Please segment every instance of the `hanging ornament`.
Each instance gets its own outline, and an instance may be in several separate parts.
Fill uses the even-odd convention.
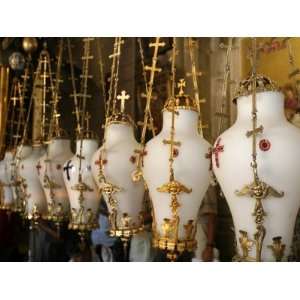
[[[47,218],[47,201],[39,177],[41,173],[41,168],[40,159],[45,153],[44,143],[48,141],[49,137],[49,121],[48,117],[49,113],[49,103],[53,98],[53,94],[54,88],[52,76],[50,56],[45,43],[44,48],[40,54],[34,80],[33,90],[31,98],[31,103],[33,103],[33,124],[32,134],[33,138],[32,147],[32,151],[30,155],[20,161],[21,167],[19,171],[23,189],[23,193],[25,196],[25,209],[24,216],[31,220],[37,221],[41,218]],[[29,119],[27,118],[27,128]],[[28,112],[28,118],[30,112]]]
[[[9,57],[9,64],[12,69],[16,71],[19,71],[24,69],[25,61],[25,59],[22,53],[18,52],[13,52]]]
[[[300,142],[300,131],[289,124],[284,115],[283,95],[269,78],[256,74],[256,42],[253,38],[252,57],[252,73],[250,77],[239,84],[234,102],[237,104],[237,119],[234,125],[222,134],[217,140],[221,139],[226,148],[218,160],[222,167],[218,168],[213,159],[213,170],[226,198],[233,217],[236,239],[238,243],[237,254],[234,260],[243,261],[279,261],[287,259],[291,246],[295,221],[299,206],[299,200],[300,189],[298,181],[300,174],[300,164],[298,154],[295,150]],[[268,141],[272,141],[272,151],[263,152],[257,150],[259,137],[264,140],[263,147],[264,151],[271,147]]]
[[[8,117],[6,127],[6,135],[7,147],[4,158],[3,163],[2,175],[5,176],[0,179],[3,185],[4,192],[5,196],[2,202],[2,208],[7,210],[14,211],[18,210],[18,201],[15,189],[14,174],[14,167],[15,165],[14,160],[17,150],[16,148],[21,136],[19,135],[21,127],[21,125],[24,125],[24,105],[23,100],[22,89],[21,84],[19,78],[14,77],[12,81],[11,90],[8,106]]]
[[[90,129],[90,115],[86,109],[87,99],[92,98],[88,93],[88,79],[93,77],[89,73],[89,63],[93,58],[90,52],[91,42],[95,38],[83,38],[84,52],[82,57],[83,65],[82,69],[83,71],[81,85],[81,93],[76,93],[76,89],[75,85],[73,86],[74,100],[77,126],[76,127],[77,138],[75,155],[65,162],[63,168],[63,176],[70,202],[71,216],[69,223],[69,229],[77,230],[83,241],[87,232],[99,226],[98,221],[98,211],[100,200],[100,194],[92,175],[91,168],[92,156],[97,149],[98,143]],[[71,68],[73,67],[72,56],[70,41],[68,40],[69,57],[71,62]],[[71,69],[72,77],[72,82],[74,82],[74,74]]]
[[[209,144],[198,134],[199,124],[199,111],[198,103],[184,92],[185,80],[181,79],[178,84],[179,92],[174,97],[175,83],[175,67],[176,43],[174,38],[172,58],[172,94],[171,98],[167,100],[163,110],[163,127],[161,132],[146,144],[147,155],[143,159],[143,176],[146,182],[152,202],[153,230],[153,245],[154,247],[167,252],[167,257],[172,261],[176,261],[179,255],[185,251],[192,252],[196,249],[197,243],[195,238],[197,213],[204,195],[209,185],[209,163],[204,154],[208,152]],[[174,157],[175,149],[179,149],[180,155]]]
[[[24,37],[22,43],[23,50],[27,53],[30,54],[36,51],[38,47],[38,43],[36,38],[34,37]]]
[[[135,162],[140,146],[135,139],[134,134],[134,125],[132,120],[125,112],[125,101],[129,99],[129,95],[124,90],[117,97],[120,102],[120,111],[111,115],[108,121],[105,136],[105,144],[93,155],[92,164],[93,174],[99,188],[103,195],[108,207],[110,215],[109,218],[110,224],[110,228],[109,232],[111,236],[120,237],[124,243],[127,243],[131,236],[139,232],[143,231],[144,227],[143,213],[144,185],[142,181],[138,182],[134,182],[131,178],[131,174],[135,169]],[[103,159],[107,160],[105,165]]]
[[[61,74],[60,76],[63,54],[63,38],[61,38],[59,44],[59,50],[56,70],[56,74],[52,105],[52,108],[48,138],[49,141],[46,153],[40,158],[39,162],[40,166],[39,175],[40,182],[42,186],[47,199],[48,212],[47,219],[54,222],[59,226],[63,221],[68,220],[70,207],[69,206],[69,201],[67,192],[63,178],[63,170],[61,166],[69,159],[73,156],[70,147],[71,140],[67,138],[65,133],[60,126],[60,115],[58,112],[58,107],[60,99],[60,94],[59,94],[61,79]]]
[[[121,47],[124,41],[120,38],[116,38],[114,45],[114,53],[110,56],[113,60],[111,69],[112,79],[110,86],[109,97],[106,107],[106,118],[103,144],[93,156],[92,162],[92,171],[96,182],[107,204],[109,211],[110,235],[121,238],[123,242],[126,260],[128,242],[133,235],[143,231],[144,225],[143,213],[144,185],[142,181],[138,182],[134,182],[131,178],[131,174],[135,169],[135,164],[140,147],[134,136],[134,123],[128,114],[125,113],[125,103],[131,98],[124,90],[117,96],[117,90],[119,66]],[[119,109],[117,103],[120,103]]]

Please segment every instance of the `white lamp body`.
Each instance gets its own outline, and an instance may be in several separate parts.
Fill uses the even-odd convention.
[[[13,155],[11,151],[6,151],[5,154],[4,158],[0,163],[0,180],[1,190],[0,209],[11,210],[13,210],[15,205],[15,200],[11,183],[11,164],[13,159]]]
[[[284,101],[282,93],[271,91],[257,93],[257,126],[263,125],[263,133],[257,134],[257,153],[258,175],[261,180],[279,192],[284,192],[284,196],[280,198],[270,195],[261,201],[266,214],[263,224],[266,230],[261,256],[261,261],[274,261],[275,257],[272,250],[273,238],[280,236],[285,248],[283,260],[287,259],[291,246],[294,226],[300,202],[300,186],[299,182],[300,174],[299,146],[300,142],[300,130],[288,122],[284,115]],[[253,173],[250,164],[252,160],[252,137],[247,137],[245,133],[252,129],[251,113],[252,109],[252,95],[239,97],[237,101],[237,107],[238,113],[236,122],[218,138],[216,143],[223,147],[223,151],[219,152],[217,161],[214,153],[212,157],[213,170],[229,205],[233,218],[238,249],[238,255],[242,255],[243,251],[240,242],[241,230],[247,233],[249,241],[249,256],[256,259],[256,246],[254,242],[254,235],[256,231],[255,218],[252,214],[254,210],[256,200],[247,195],[243,196],[236,195],[236,191],[241,189],[254,181]]]
[[[46,153],[41,157],[38,164],[40,165],[39,178],[41,184],[42,184],[44,192],[46,196],[48,207],[48,219],[55,221],[62,221],[67,218],[68,218],[70,209],[69,202],[68,194],[65,185],[63,177],[63,164],[69,159],[73,156],[70,147],[70,139],[56,138],[48,145],[48,149]]]
[[[47,213],[47,203],[45,195],[41,184],[39,178],[38,162],[41,157],[45,152],[44,146],[37,145],[32,147],[31,153],[20,161],[19,174],[24,182],[23,184],[24,188],[25,196],[25,216],[29,219],[45,218]]]
[[[178,115],[175,115],[175,135],[174,140],[182,144],[179,146],[175,146],[177,153],[173,164],[175,179],[192,191],[189,193],[180,193],[177,197],[179,204],[178,212],[179,220],[178,235],[177,248],[183,248],[182,250],[194,251],[197,243],[195,239],[198,211],[206,191],[208,189],[210,177],[210,161],[206,157],[210,147],[209,143],[200,136],[197,129],[198,117],[198,113],[192,110],[178,108]],[[147,154],[144,158],[143,176],[147,184],[152,202],[154,219],[154,246],[163,249],[172,250],[174,239],[173,233],[168,234],[168,227],[166,223],[166,219],[172,220],[171,197],[169,193],[160,192],[156,189],[169,182],[170,172],[169,166],[170,146],[163,142],[170,139],[170,133],[172,113],[168,111],[163,111],[163,127],[161,132],[146,144],[146,148]],[[187,240],[190,246],[186,246]]]
[[[16,200],[17,207],[16,210],[21,213],[24,213],[24,209],[26,206],[25,201],[26,203],[26,190],[24,186],[25,183],[23,178],[20,175],[20,171],[22,166],[21,161],[28,157],[31,154],[32,150],[32,146],[30,145],[25,145],[27,144],[18,146],[17,151],[17,156],[19,156],[15,158],[15,164],[10,172],[14,172],[13,177],[13,193]],[[15,170],[12,169],[15,168]]]
[[[98,176],[99,172],[99,159],[102,152],[104,157],[103,172],[106,182],[118,187],[121,190],[113,194],[113,197],[116,202],[116,220],[112,222],[112,207],[106,193],[103,192],[103,196],[107,204],[110,214],[111,227],[110,232],[112,236],[128,237],[142,230],[143,228],[143,220],[142,216],[144,193],[145,191],[143,181],[135,182],[132,179],[132,174],[136,168],[137,153],[135,151],[141,148],[135,139],[132,125],[128,123],[113,123],[108,125],[106,134],[105,153],[103,150],[103,146],[93,155],[92,172],[99,188],[101,187]]]
[[[100,195],[92,174],[91,169],[92,156],[97,149],[98,145],[97,141],[93,139],[82,139],[82,150],[80,153],[81,143],[80,139],[76,143],[76,154],[64,163],[64,168],[63,177],[67,191],[70,203],[71,215],[71,219],[68,227],[71,229],[83,231],[92,229],[98,227],[98,219],[97,214],[100,201]],[[83,197],[82,203],[80,203],[80,191],[78,190],[80,167],[80,160],[79,158],[80,154],[83,158],[81,161],[81,169],[82,183],[85,184],[88,189],[82,193]]]

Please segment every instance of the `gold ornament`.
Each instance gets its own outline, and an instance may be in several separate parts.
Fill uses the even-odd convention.
[[[22,44],[23,48],[26,53],[30,54],[36,51],[38,47],[38,43],[36,38],[34,37],[24,37],[23,40]]]

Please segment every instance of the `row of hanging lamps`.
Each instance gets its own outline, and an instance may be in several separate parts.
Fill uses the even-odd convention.
[[[240,83],[234,101],[237,105],[237,120],[231,127],[218,137],[214,145],[212,158],[213,170],[229,205],[233,218],[237,243],[237,254],[234,260],[243,261],[286,261],[291,247],[294,226],[299,206],[300,187],[298,181],[300,174],[300,167],[296,149],[300,141],[300,131],[286,120],[284,113],[284,97],[272,80],[256,73],[256,54],[257,50],[256,39],[252,39],[252,72],[250,77]]]

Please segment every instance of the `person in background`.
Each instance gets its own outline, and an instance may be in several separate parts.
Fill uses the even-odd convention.
[[[103,198],[100,203],[99,213],[98,217],[99,227],[91,232],[92,247],[99,258],[100,262],[106,262],[119,261],[123,254],[119,252],[123,251],[122,245],[116,237],[110,237],[108,231],[109,231],[109,227],[108,212],[106,204]]]

